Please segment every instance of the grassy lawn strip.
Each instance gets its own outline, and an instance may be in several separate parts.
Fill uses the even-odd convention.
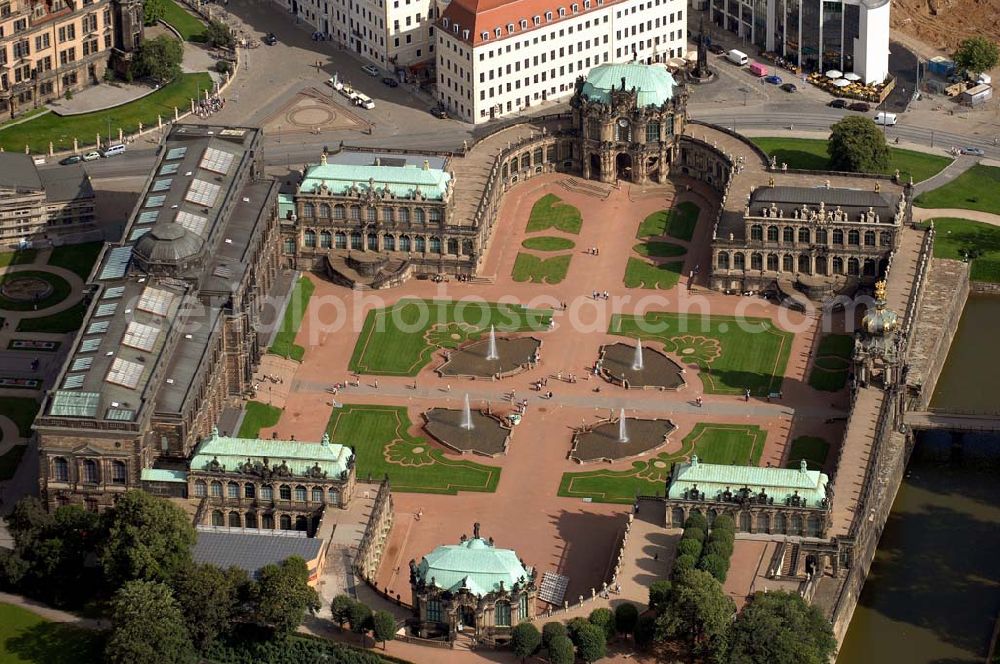
[[[110,117],[113,132],[120,127],[127,134],[135,133],[140,122],[146,128],[157,125],[157,116],[161,115],[165,121],[173,119],[175,106],[183,113],[190,108],[190,99],[198,97],[199,91],[211,88],[212,82],[207,72],[181,74],[178,78],[145,97],[114,108],[80,115],[62,117],[54,113],[45,114],[26,122],[0,129],[0,145],[7,151],[22,152],[27,144],[33,153],[47,153],[51,141],[56,151],[72,149],[74,136],[78,139],[80,147],[90,146],[98,133],[106,134]]]
[[[97,664],[103,661],[104,635],[100,632],[82,629],[66,624],[50,622],[22,608],[8,604],[0,604],[0,661],[4,664]]]
[[[572,256],[568,254],[543,259],[531,254],[523,253],[518,253],[516,257],[512,272],[513,281],[520,282],[530,281],[534,283],[542,283],[555,284],[559,283],[565,278]]]
[[[13,265],[19,265],[28,264],[33,263],[37,255],[37,250],[33,249],[25,249],[16,251],[0,253],[0,268],[4,268]]]
[[[635,461],[629,470],[598,470],[563,474],[558,492],[558,496],[588,498],[596,502],[621,503],[632,503],[637,495],[657,496],[663,495],[665,488],[664,483],[669,475],[672,464],[689,459],[692,454],[696,454],[702,462],[736,465],[758,465],[766,437],[766,431],[755,425],[742,425],[699,423],[682,440],[680,450],[672,454],[661,453],[647,461]]]
[[[245,406],[243,419],[239,430],[238,437],[243,438],[258,438],[261,429],[276,426],[282,413],[283,409],[256,401],[248,401]]]
[[[15,445],[0,457],[0,481],[5,481],[11,479],[15,473],[22,458],[27,448],[27,445]]]
[[[637,244],[633,248],[634,251],[645,257],[675,257],[683,255],[687,252],[686,248],[680,245],[668,242],[656,241],[651,241]]]
[[[380,479],[388,473],[394,491],[446,494],[454,495],[461,491],[494,492],[502,469],[465,460],[451,459],[426,439],[411,436],[408,432],[411,424],[405,407],[346,404],[333,410],[327,429],[332,441],[355,448],[358,478]]]
[[[840,390],[846,385],[850,361],[854,346],[854,341],[852,335],[838,334],[827,334],[821,339],[814,364],[809,376],[809,385],[817,390],[834,392]]]
[[[454,348],[467,341],[477,339],[494,324],[498,332],[547,330],[552,311],[526,309],[517,305],[489,303],[477,301],[461,302],[404,299],[389,308],[377,309],[369,312],[353,352],[349,367],[351,371],[368,374],[414,376],[430,361],[435,350],[441,348]]]
[[[829,159],[827,151],[827,140],[820,139],[787,138],[775,137],[757,137],[750,139],[770,156],[775,156],[778,164],[787,163],[789,168],[815,170],[828,170]],[[890,147],[890,163],[884,174],[891,175],[898,169],[903,178],[908,179],[911,175],[916,183],[929,178],[942,170],[952,161],[949,157]]]
[[[71,292],[71,286],[65,279],[47,272],[35,271],[19,271],[8,273],[0,276],[0,286],[8,282],[14,282],[29,277],[41,279],[53,287],[50,294],[37,301],[29,301],[9,299],[0,295],[0,309],[5,309],[11,311],[31,311],[44,309],[63,301]]]
[[[655,265],[634,257],[629,257],[624,277],[624,283],[627,288],[661,289],[665,290],[675,287],[679,281],[683,266],[683,261],[671,261]]]
[[[86,301],[82,301],[67,309],[48,316],[36,318],[25,318],[20,321],[17,327],[17,332],[40,332],[63,333],[73,332],[81,328],[88,305]]]
[[[1000,228],[985,223],[956,218],[937,218],[932,220],[936,229],[934,257],[958,260],[971,260],[971,271],[970,278],[974,281],[1000,283]]]
[[[789,453],[789,458],[786,468],[799,468],[801,460],[806,460],[809,470],[821,470],[824,466],[829,452],[830,444],[822,438],[813,436],[800,436],[792,441]]]
[[[565,203],[559,198],[552,194],[546,194],[533,205],[527,226],[527,232],[543,231],[552,228],[572,234],[579,234],[582,224],[582,220],[579,210],[575,207]]]
[[[714,316],[659,312],[648,312],[642,317],[615,314],[612,318],[608,332],[633,339],[640,337],[644,340],[663,344],[663,349],[699,366],[706,392],[716,394],[741,394],[748,387],[753,395],[763,396],[780,390],[794,334],[777,328],[769,319],[750,317]]]
[[[522,243],[523,248],[541,251],[558,251],[567,250],[575,248],[575,242],[566,238],[551,236],[540,236],[525,239]]]
[[[53,248],[47,265],[59,267],[72,271],[86,281],[103,246],[104,242],[91,242],[82,244],[66,245]]]
[[[913,202],[915,206],[927,208],[954,208],[975,210],[1000,214],[1000,167],[975,165],[951,181],[938,188],[918,195]]]
[[[184,40],[191,41],[195,38],[203,34],[205,30],[205,23],[173,0],[164,0],[164,12],[163,21],[169,24],[179,32]]]
[[[294,287],[288,301],[281,326],[269,350],[270,353],[298,361],[302,361],[305,351],[304,347],[293,344],[306,311],[315,286],[308,277],[301,277]]]
[[[6,416],[17,425],[19,433],[22,437],[29,437],[31,433],[31,425],[39,409],[39,402],[32,398],[22,397],[14,397],[0,396],[0,414]]]
[[[636,237],[641,239],[666,235],[684,241],[692,241],[700,210],[699,206],[692,202],[686,200],[670,210],[663,210],[652,213],[641,223]]]

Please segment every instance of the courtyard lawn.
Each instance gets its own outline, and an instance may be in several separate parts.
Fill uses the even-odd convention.
[[[0,456],[0,481],[5,481],[11,479],[14,475],[22,459],[27,448],[27,445],[19,444],[12,447],[4,454]]]
[[[771,137],[757,137],[750,139],[767,154],[776,158],[778,164],[786,163],[790,169],[828,170],[829,160],[827,149],[827,139],[814,139]],[[890,164],[883,174],[891,175],[898,169],[904,181],[911,176],[915,182],[923,181],[935,175],[951,163],[952,159],[948,157],[921,152],[890,147]]]
[[[665,350],[682,361],[699,365],[706,392],[716,394],[742,394],[747,387],[753,395],[764,396],[780,390],[794,334],[778,329],[769,319],[750,317],[691,315],[679,313],[650,312],[641,317],[614,314],[608,332],[633,339],[640,337],[645,340],[663,344]]]
[[[814,436],[801,436],[792,440],[786,468],[799,468],[801,460],[806,459],[808,470],[822,470],[825,465],[829,450],[830,444],[822,438]]]
[[[0,309],[11,311],[27,311],[40,310],[57,304],[67,298],[71,291],[70,284],[63,278],[47,272],[37,271],[24,271],[10,272],[0,276],[0,287],[9,282],[14,282],[29,277],[47,282],[52,289],[48,295],[36,301],[30,300],[11,299],[0,295]]]
[[[461,491],[495,492],[502,469],[465,460],[451,459],[426,439],[412,436],[408,432],[412,425],[405,407],[347,404],[333,410],[327,429],[332,441],[354,448],[356,455],[357,477],[379,480],[388,474],[394,491],[446,494],[454,495]]]
[[[51,315],[37,318],[22,318],[17,327],[17,332],[34,332],[67,333],[79,330],[88,307],[86,300],[82,301],[67,309]]]
[[[517,282],[525,282],[555,284],[560,283],[566,276],[572,256],[568,254],[543,259],[531,254],[523,253],[517,253],[512,271],[512,279]]]
[[[683,261],[669,261],[656,265],[634,257],[630,257],[627,263],[624,278],[624,283],[627,288],[637,288],[669,290],[678,284],[683,267]]]
[[[13,265],[20,265],[33,263],[37,255],[37,250],[33,249],[26,249],[17,251],[5,252],[0,253],[0,268],[4,268]]]
[[[245,406],[243,419],[238,434],[239,438],[258,438],[261,429],[275,426],[278,422],[282,413],[282,409],[277,407],[256,401],[248,401]]]
[[[666,235],[684,241],[691,241],[695,230],[700,210],[699,205],[686,200],[670,210],[663,210],[652,213],[641,223],[636,236],[641,239]]]
[[[538,236],[527,238],[522,242],[522,246],[527,249],[542,251],[558,251],[567,250],[575,248],[575,242],[566,238],[551,236]]]
[[[315,287],[312,281],[307,277],[301,277],[293,288],[286,307],[281,325],[268,352],[301,362],[304,356],[305,350],[302,346],[298,346],[294,342]]]
[[[575,207],[564,202],[554,194],[546,194],[533,205],[527,226],[527,232],[543,231],[551,228],[573,234],[579,234],[582,224],[582,220],[579,210]]]
[[[20,436],[26,438],[31,435],[31,426],[39,409],[39,402],[32,398],[24,397],[18,397],[0,396],[0,414],[6,416],[17,425]]]
[[[79,244],[54,247],[48,261],[48,265],[65,268],[75,273],[85,281],[89,276],[95,262],[103,246],[104,242],[92,242]]]
[[[935,225],[934,257],[961,260],[972,259],[970,277],[974,281],[1000,283],[1000,228],[986,223],[956,218],[938,218],[933,220]]]
[[[10,604],[0,604],[0,663],[7,664],[97,664],[103,660],[104,635],[100,632],[82,629],[67,624],[51,622],[24,609]]]
[[[954,208],[976,210],[1000,215],[1000,167],[975,165],[951,181],[935,189],[918,195],[914,201],[914,205],[925,208]]]
[[[499,332],[547,330],[552,311],[526,309],[517,305],[489,303],[479,301],[461,302],[404,299],[389,308],[377,309],[369,312],[353,352],[348,369],[359,373],[383,375],[414,376],[432,359],[433,352],[440,348],[454,348],[467,341],[478,339],[493,324]]]
[[[127,135],[137,131],[140,121],[145,128],[157,126],[157,115],[162,116],[165,122],[173,119],[175,106],[182,113],[190,109],[190,99],[199,97],[199,90],[212,89],[212,80],[207,72],[183,74],[154,92],[142,98],[114,108],[73,116],[60,116],[55,113],[48,113],[22,123],[0,128],[0,147],[10,152],[23,152],[26,145],[36,154],[47,154],[51,141],[56,151],[73,149],[73,137],[78,139],[80,149],[94,145],[96,134],[107,135],[109,117],[113,133],[120,127]]]
[[[699,423],[681,440],[681,447],[676,453],[661,453],[651,459],[633,462],[631,470],[600,470],[564,473],[557,495],[567,497],[589,498],[596,502],[621,503],[632,503],[637,496],[662,496],[665,492],[665,483],[669,476],[671,466],[675,463],[689,460],[692,454],[697,454],[701,462],[735,465],[758,465],[766,437],[766,431],[755,425],[742,425]]]
[[[846,385],[850,362],[854,346],[854,341],[852,335],[838,334],[827,334],[821,339],[814,364],[809,376],[809,385],[817,390],[834,392],[840,390]]]
[[[167,23],[178,31],[183,39],[187,41],[199,41],[197,38],[201,36],[205,31],[206,26],[204,22],[186,10],[178,3],[173,0],[164,0],[164,10],[163,21]]]
[[[632,250],[645,257],[675,257],[684,255],[687,251],[685,247],[673,243],[660,241],[650,241],[635,245]]]

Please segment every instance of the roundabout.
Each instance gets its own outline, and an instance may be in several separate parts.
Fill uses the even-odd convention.
[[[71,285],[67,280],[49,271],[33,270],[11,270],[0,276],[0,309],[10,311],[34,311],[48,308],[63,302],[71,293]]]

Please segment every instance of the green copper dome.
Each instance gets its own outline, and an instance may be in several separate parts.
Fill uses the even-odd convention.
[[[660,106],[674,97],[676,83],[670,72],[661,65],[648,65],[637,63],[620,63],[616,64],[604,64],[591,69],[582,90],[582,95],[590,100],[606,103],[610,103],[610,93],[613,88],[621,89],[623,79],[625,90],[636,88],[638,92],[637,104],[640,109],[649,106]]]
[[[523,584],[531,579],[532,571],[523,565],[513,550],[496,548],[491,541],[475,537],[453,545],[439,546],[421,560],[416,569],[417,576],[425,583],[454,592],[464,588],[474,595],[480,597],[499,590],[501,585],[509,591],[517,583]]]

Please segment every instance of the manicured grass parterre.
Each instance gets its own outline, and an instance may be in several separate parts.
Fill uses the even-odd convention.
[[[0,128],[0,147],[13,152],[23,152],[27,144],[33,153],[47,153],[51,141],[56,151],[73,149],[73,137],[78,139],[80,148],[94,145],[96,134],[107,135],[109,117],[113,133],[120,127],[127,135],[137,131],[140,121],[145,128],[157,126],[157,115],[162,116],[165,122],[173,119],[175,106],[183,113],[190,108],[190,99],[199,97],[199,90],[211,89],[212,82],[208,72],[183,74],[158,90],[138,100],[110,109],[72,116],[60,116],[55,113],[48,113],[23,123]]]
[[[651,241],[637,244],[633,248],[633,250],[643,256],[650,257],[675,257],[684,255],[687,251],[685,247],[673,243],[660,241]]]
[[[63,278],[47,272],[28,270],[15,271],[0,275],[0,287],[9,282],[13,282],[27,278],[38,279],[46,282],[52,287],[52,291],[46,296],[36,301],[30,300],[11,299],[0,294],[0,309],[11,311],[26,311],[41,310],[59,303],[68,297],[71,291],[70,284]]]
[[[641,223],[636,236],[640,239],[666,235],[684,241],[691,241],[695,230],[700,210],[699,205],[686,200],[670,210],[663,210],[652,213]]]
[[[22,318],[17,327],[17,332],[40,332],[63,333],[73,332],[81,328],[88,305],[85,299],[70,308],[51,315],[37,318]]]
[[[27,438],[31,435],[31,425],[39,409],[39,402],[32,398],[22,397],[18,397],[0,396],[0,413],[10,419],[17,425],[20,436]]]
[[[22,250],[0,253],[0,268],[4,268],[13,265],[20,265],[33,263],[37,255],[37,250],[33,249]]]
[[[971,259],[970,278],[974,281],[1000,283],[1000,228],[986,223],[956,218],[933,218],[936,231],[934,243],[934,257],[958,260]]]
[[[637,495],[662,496],[665,492],[665,484],[673,464],[688,459],[695,453],[702,462],[736,465],[758,465],[766,437],[766,430],[754,425],[742,425],[699,423],[682,440],[680,450],[674,453],[661,453],[651,459],[633,462],[631,470],[598,470],[563,474],[558,492],[559,496],[589,498],[596,502],[621,503],[632,503]]]
[[[179,32],[183,39],[187,41],[195,41],[204,33],[206,25],[203,21],[185,9],[178,3],[173,0],[164,0],[164,12],[163,21],[167,23]]]
[[[565,203],[559,198],[552,194],[546,194],[533,205],[527,226],[527,232],[543,231],[552,228],[565,232],[575,234],[579,234],[582,224],[582,218],[578,209],[570,204]]]
[[[518,253],[512,271],[512,279],[517,282],[526,282],[554,284],[560,283],[566,276],[572,256],[568,254],[543,259],[532,254]]]
[[[770,320],[762,318],[707,315],[690,315],[681,313],[649,312],[642,317],[614,314],[608,332],[634,339],[640,336],[643,340],[662,343],[665,350],[683,361],[699,365],[706,392],[717,394],[742,394],[748,387],[753,395],[763,396],[780,390],[794,334],[777,328]]]
[[[4,454],[0,456],[0,481],[5,481],[11,479],[15,473],[27,448],[27,445],[14,445]]]
[[[823,470],[829,452],[830,444],[822,438],[814,436],[801,436],[794,439],[791,443],[787,468],[799,468],[802,459],[806,460],[808,470]]]
[[[426,439],[411,436],[408,431],[412,424],[404,407],[346,404],[333,410],[327,429],[333,442],[353,447],[356,452],[357,477],[379,479],[388,474],[394,491],[446,494],[454,495],[460,491],[495,492],[500,475],[500,468],[463,460],[450,459]]]
[[[975,165],[951,181],[933,190],[922,193],[915,198],[914,205],[925,208],[954,208],[976,210],[1000,215],[1000,167]]]
[[[238,437],[243,438],[258,438],[261,429],[276,426],[282,413],[282,409],[274,406],[256,401],[248,401],[245,406],[243,419],[239,430]]]
[[[390,307],[370,311],[357,341],[349,366],[350,370],[366,374],[414,376],[430,361],[435,350],[441,348],[454,348],[467,341],[477,339],[493,324],[499,332],[547,330],[552,311],[526,309],[516,305],[468,301],[460,302],[405,299]]]
[[[842,334],[827,334],[822,339],[817,350],[817,356],[809,377],[809,385],[818,390],[834,392],[843,388],[846,384],[854,343],[853,336]]]
[[[649,263],[638,258],[630,257],[627,262],[624,278],[624,283],[627,288],[638,288],[667,290],[676,286],[679,281],[683,268],[683,261],[668,261],[658,265]]]
[[[575,242],[569,239],[555,236],[538,236],[525,239],[522,243],[523,248],[540,251],[558,251],[567,250],[575,248]]]
[[[75,273],[84,280],[88,278],[91,270],[103,246],[104,242],[92,242],[80,244],[59,246],[53,249],[48,261],[48,265],[65,268]]]
[[[278,355],[298,361],[302,361],[305,351],[303,347],[293,343],[299,330],[311,297],[315,289],[313,282],[307,277],[301,277],[293,288],[287,304],[281,326],[269,350],[270,353]]]
[[[0,661],[4,664],[97,664],[103,661],[104,635],[100,632],[78,628],[67,624],[50,622],[33,613],[19,607],[8,604],[0,604]]]
[[[770,156],[774,156],[779,164],[786,163],[790,169],[829,170],[829,157],[827,151],[827,141],[823,139],[814,139],[771,137],[757,137],[749,139]],[[921,152],[890,147],[890,164],[883,174],[893,174],[898,169],[904,181],[912,176],[914,182],[925,180],[935,175],[946,167],[952,160],[948,157]]]

